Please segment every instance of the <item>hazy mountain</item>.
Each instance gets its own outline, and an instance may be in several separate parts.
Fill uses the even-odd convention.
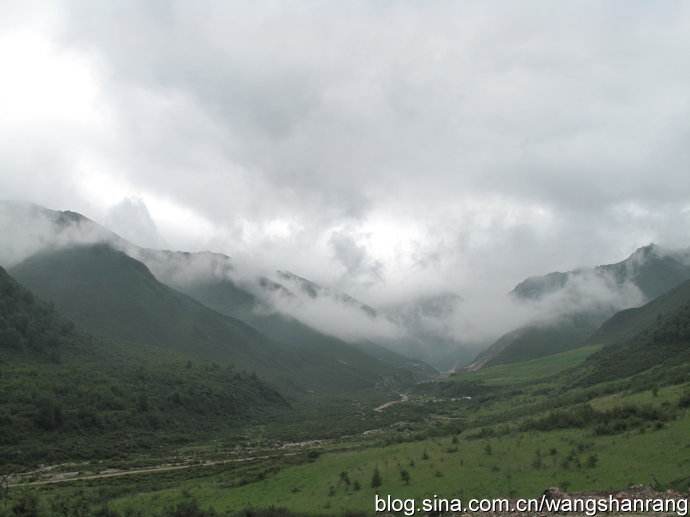
[[[564,272],[555,272],[542,276],[529,278],[517,285],[510,294],[518,302],[539,308],[539,317],[533,322],[505,334],[474,360],[468,369],[477,369],[485,366],[520,361],[563,351],[583,345],[603,322],[621,309],[639,305],[669,291],[690,278],[690,252],[686,250],[666,250],[653,244],[638,249],[626,259],[618,263]]]
[[[326,346],[298,349],[270,339],[242,321],[221,314],[158,281],[144,264],[105,244],[69,247],[33,255],[12,269],[12,274],[79,324],[94,334],[134,344],[154,345],[164,351],[173,351],[187,358],[213,361],[256,372],[285,389],[325,391],[343,391],[370,388],[398,377],[403,372],[353,347],[344,346],[335,351]]]
[[[136,246],[87,218],[72,212],[59,212],[32,205],[17,203],[0,203],[0,226],[10,234],[14,228],[30,228],[32,235],[10,239],[27,243],[8,252],[0,249],[0,258],[6,265],[41,251],[59,249],[71,243],[105,243],[144,263],[158,280],[224,314],[247,322],[275,340],[305,349],[307,344],[313,352],[320,346],[340,353],[355,354],[360,362],[362,352],[395,367],[408,367],[424,377],[435,374],[433,369],[417,360],[410,360],[400,354],[402,339],[386,339],[391,335],[400,335],[399,329],[373,308],[344,293],[324,287],[287,271],[278,271],[261,274],[238,270],[229,256],[205,251],[194,253],[143,248]],[[373,329],[375,336],[386,338],[372,341],[368,333]],[[386,344],[391,351],[384,352],[380,344]],[[347,343],[340,339],[340,335],[347,336]]]
[[[308,325],[289,314],[289,310],[296,310],[299,315],[299,305],[305,296],[312,303],[327,301],[358,313],[365,323],[380,317],[374,309],[346,294],[324,287],[290,272],[278,271],[277,276],[283,283],[264,277],[243,277],[237,273],[230,257],[222,254],[206,252],[192,253],[140,249],[133,252],[151,268],[155,276],[167,284],[223,314],[245,321],[273,340],[298,349],[305,353],[336,353],[349,356],[348,363],[363,363],[363,353],[396,368],[405,368],[413,372],[413,377],[423,379],[436,374],[433,368],[415,358],[411,359],[395,351],[395,347],[385,348],[379,343],[366,339],[345,341]]]
[[[115,234],[76,212],[50,210],[40,206],[28,203],[5,201],[0,201],[0,229],[3,239],[0,249],[0,265],[10,267],[36,253],[52,249],[57,249],[66,245],[108,242],[123,246],[126,242]]]
[[[654,244],[650,244],[637,250],[627,258],[621,262],[589,268],[584,268],[566,272],[555,272],[542,276],[529,278],[520,283],[511,291],[511,295],[523,300],[539,300],[566,289],[569,285],[584,277],[591,276],[599,277],[606,280],[611,279],[618,285],[632,283],[641,291],[646,300],[650,300],[668,291],[690,278],[690,250],[667,250]]]
[[[597,327],[601,317],[595,314],[573,313],[575,314],[563,316],[554,321],[546,321],[542,323],[523,326],[507,333],[502,336],[487,349],[479,354],[466,369],[475,370],[482,367],[528,360],[564,351],[582,345]]]
[[[274,362],[273,356],[282,350],[246,324],[232,318],[222,317],[190,298],[159,282],[144,264],[105,244],[76,246],[35,254],[11,269],[12,275],[46,300],[50,301],[76,323],[92,333],[123,341],[149,344],[205,359],[234,361],[241,368],[253,369]]]
[[[321,297],[327,297],[361,311],[372,318],[378,315],[377,311],[373,308],[359,301],[347,294],[321,286],[313,282],[288,271],[278,271],[278,278],[287,285],[296,287],[313,299]]]
[[[405,330],[405,335],[389,345],[409,357],[413,357],[424,361],[441,370],[449,370],[462,366],[473,359],[473,354],[462,341],[454,336],[454,330],[448,325],[456,310],[461,310],[462,297],[453,292],[443,292],[437,294],[420,296],[409,301],[384,308],[383,312],[398,325]]]
[[[336,337],[321,332],[286,314],[275,312],[257,297],[240,288],[228,278],[200,280],[177,286],[182,291],[221,313],[239,318],[247,322],[275,341],[282,343],[303,353],[337,353],[351,363],[362,363],[364,354],[395,368],[403,368],[412,372],[415,379],[425,379],[436,374],[435,370],[421,361],[411,359],[371,341],[346,342]],[[296,296],[283,286],[264,279],[259,283],[266,289],[278,291],[280,296]]]

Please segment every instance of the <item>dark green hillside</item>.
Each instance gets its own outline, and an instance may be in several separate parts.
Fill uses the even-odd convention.
[[[202,357],[210,357],[221,362],[228,361],[227,344],[232,348],[231,360],[241,367],[259,372],[291,390],[338,391],[356,390],[390,383],[390,378],[412,378],[436,374],[433,368],[395,353],[386,353],[376,345],[353,346],[265,308],[252,291],[233,282],[230,274],[235,267],[227,255],[209,252],[194,253],[146,249],[135,246],[91,220],[75,212],[50,210],[34,205],[0,202],[0,223],[15,227],[32,227],[37,233],[33,248],[0,253],[10,264],[16,256],[34,252],[24,263],[16,266],[16,274],[47,298],[52,299],[74,319],[92,332],[130,342],[153,344]],[[329,296],[372,315],[375,311],[345,294],[332,291],[290,273],[280,273],[281,277],[291,284],[291,288],[318,296]],[[288,288],[267,278],[259,278],[255,287],[269,293],[294,296]],[[57,251],[59,244],[71,241],[92,244],[95,249],[102,248],[95,261],[84,248]],[[263,345],[244,350],[244,344],[258,341]],[[114,254],[105,243],[125,254]],[[230,318],[221,318],[208,307]],[[181,292],[202,303],[203,308]],[[259,330],[259,335],[245,323]]]
[[[0,348],[8,352],[20,353],[29,352],[58,360],[60,351],[64,343],[74,337],[73,325],[66,320],[59,318],[51,306],[38,300],[28,291],[24,289],[9,276],[4,269],[0,268]]]
[[[219,312],[248,322],[255,317],[255,309],[261,305],[258,299],[246,290],[241,288],[227,278],[205,279],[200,281],[181,284],[169,284],[211,308]]]
[[[588,343],[606,345],[619,343],[631,338],[659,322],[665,316],[675,313],[686,303],[690,300],[690,282],[685,282],[663,295],[640,307],[630,309],[619,312],[605,322],[601,326],[589,339]]]
[[[580,314],[566,316],[555,322],[550,322],[543,325],[533,325],[520,328],[501,337],[494,345],[474,362],[480,361],[482,366],[490,366],[525,361],[563,352],[583,345],[586,340],[596,326],[590,317]]]
[[[136,349],[116,342],[99,340],[82,333],[47,304],[22,287],[0,267],[0,390],[3,402],[0,408],[0,464],[45,462],[68,458],[113,456],[161,445],[188,441],[195,434],[239,427],[287,409],[288,405],[278,393],[254,375],[202,361],[192,363],[172,353],[164,355],[154,348],[143,346]]]
[[[423,362],[409,358],[381,345],[367,341],[351,343],[319,331],[283,313],[273,310],[261,301],[261,296],[232,280],[233,265],[230,258],[221,254],[204,252],[194,253],[152,250],[148,249],[140,252],[140,259],[148,264],[160,280],[175,289],[188,295],[219,313],[238,319],[249,324],[274,341],[282,344],[304,356],[328,363],[334,362],[351,364],[362,374],[370,377],[395,375],[400,378],[406,377],[424,379],[438,374],[435,370]],[[283,272],[279,276],[292,284],[293,289],[305,289],[309,296],[333,296],[343,304],[359,308],[367,307],[348,295],[332,291],[300,277]],[[278,282],[262,277],[257,279],[253,289],[259,289],[268,294],[277,294],[284,298],[296,298],[294,292]],[[409,370],[396,373],[395,369]],[[366,314],[371,315],[366,309],[362,309]]]
[[[281,343],[301,354],[327,362],[335,361],[353,366],[364,376],[393,376],[398,379],[424,379],[436,375],[436,371],[424,363],[410,359],[374,343],[351,344],[320,332],[287,315],[273,312],[262,311],[258,300],[226,278],[188,283],[177,287],[199,301],[219,312],[245,321],[273,340]],[[273,287],[287,291],[283,286]]]
[[[159,282],[142,263],[105,245],[73,247],[33,256],[12,269],[12,273],[22,282],[53,303],[75,322],[96,335],[136,345],[153,345],[166,353],[173,352],[193,360],[208,360],[255,372],[269,381],[295,394],[311,391],[323,393],[370,389],[400,377],[398,369],[351,348],[333,350],[326,346],[300,349],[270,339],[242,321],[222,314]]]
[[[664,365],[671,366],[690,360],[690,281],[685,283],[642,307],[618,313],[604,324],[590,341],[606,345],[597,353],[592,355],[587,362],[587,366],[595,372],[588,377],[588,382],[594,382],[628,376],[650,368]]]
[[[237,320],[219,315],[197,302],[157,281],[145,265],[106,245],[72,247],[32,256],[12,269],[12,275],[42,297],[54,303],[66,316],[91,333],[116,340],[153,345],[185,354],[195,358],[235,363],[238,367],[253,370],[266,370],[273,366],[278,368],[282,350],[249,326]]]

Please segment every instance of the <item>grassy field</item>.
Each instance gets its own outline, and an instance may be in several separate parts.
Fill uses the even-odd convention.
[[[519,363],[513,363],[489,367],[473,372],[464,372],[453,375],[449,379],[468,381],[479,381],[489,385],[495,385],[504,386],[509,385],[532,384],[546,380],[566,370],[582,363],[589,356],[601,348],[598,346],[588,346]]]
[[[462,432],[417,439],[413,422],[399,421],[378,433],[306,445],[286,454],[274,448],[270,457],[256,457],[245,462],[128,478],[46,486],[34,491],[47,499],[58,497],[70,499],[84,496],[93,501],[107,501],[109,506],[125,515],[128,509],[146,509],[145,515],[155,514],[189,499],[196,499],[202,508],[212,508],[224,512],[236,512],[249,507],[283,507],[295,512],[311,514],[341,514],[347,511],[371,513],[375,492],[396,497],[485,497],[538,496],[546,487],[555,486],[574,491],[620,489],[635,484],[687,489],[690,467],[690,413],[680,402],[690,388],[689,383],[640,391],[604,395],[590,400],[588,405],[597,410],[613,412],[634,406],[661,412],[666,416],[660,420],[626,420],[629,426],[622,430],[600,432],[594,423],[542,431],[538,430],[542,418],[553,413],[546,410],[520,420],[511,420],[504,434],[482,437],[476,426],[470,425]],[[455,407],[459,415],[473,411],[459,403],[423,408],[437,420],[426,432],[445,419],[451,419],[449,407]],[[483,415],[501,414],[505,401],[474,411]],[[413,414],[415,401],[395,406],[398,417]],[[214,457],[214,446],[186,452],[208,457]],[[372,477],[377,468],[383,480],[379,488],[372,487]],[[395,434],[407,441],[396,443]]]
[[[660,429],[630,432],[622,435],[597,437],[588,432],[573,430],[515,434],[497,439],[477,440],[442,438],[343,453],[324,454],[312,463],[287,467],[259,482],[236,487],[227,486],[228,472],[210,478],[188,480],[177,488],[118,498],[113,506],[119,509],[142,508],[161,509],[183,499],[185,494],[190,494],[206,506],[235,511],[248,507],[286,507],[294,511],[311,513],[328,512],[340,513],[349,510],[371,511],[375,489],[370,486],[374,469],[379,468],[383,482],[378,492],[399,497],[475,497],[536,496],[547,487],[556,485],[572,490],[615,489],[633,484],[667,485],[685,483],[690,465],[690,415],[686,414]],[[409,485],[401,478],[401,469],[410,474]]]
[[[301,413],[303,420],[276,421],[271,427],[255,426],[240,436],[180,447],[176,456],[192,463],[182,470],[139,473],[108,479],[96,479],[10,489],[10,497],[15,500],[27,492],[38,496],[44,509],[58,501],[84,500],[93,509],[105,504],[120,515],[166,516],[178,514],[169,510],[186,501],[196,500],[200,507],[230,515],[248,508],[278,507],[311,515],[356,512],[372,513],[374,493],[396,497],[534,497],[550,486],[575,491],[624,489],[632,484],[687,489],[690,478],[690,382],[668,370],[665,382],[654,372],[631,379],[592,386],[571,384],[567,372],[598,349],[592,346],[519,364],[500,366],[447,379],[447,387],[460,389],[447,397],[435,392],[411,392],[408,399],[378,412],[373,410],[381,401],[375,399],[348,404],[341,401],[320,409],[318,414]],[[124,469],[139,466],[164,466],[172,458],[152,453],[150,458],[138,458],[136,464],[119,466]],[[372,486],[372,479],[377,469],[382,480],[379,487]],[[475,394],[471,397],[456,396],[468,389]],[[97,466],[64,467],[84,471]],[[334,425],[344,432],[333,434]],[[299,444],[288,442],[316,439]]]

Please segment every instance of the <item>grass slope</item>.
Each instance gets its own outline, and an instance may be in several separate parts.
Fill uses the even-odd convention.
[[[685,282],[667,293],[640,307],[621,311],[602,324],[598,330],[588,341],[593,344],[609,345],[629,339],[658,323],[667,315],[677,312],[679,308],[690,301],[690,282]]]
[[[665,295],[638,309],[618,314],[604,324],[592,340],[607,343],[602,349],[588,359],[587,364],[593,371],[585,380],[590,383],[599,382],[605,379],[626,377],[653,367],[661,369],[690,361],[690,282],[686,282]]]
[[[375,492],[396,497],[456,497],[469,498],[492,497],[536,497],[547,487],[556,485],[571,491],[615,490],[635,484],[686,489],[688,483],[687,470],[690,465],[690,414],[684,409],[668,422],[613,434],[601,434],[590,428],[570,428],[542,431],[516,432],[492,438],[475,438],[471,432],[410,442],[323,454],[315,460],[296,465],[263,466],[261,475],[253,481],[243,482],[232,469],[179,482],[173,487],[126,495],[113,500],[110,506],[124,512],[128,509],[158,511],[192,497],[199,501],[202,507],[212,507],[220,511],[235,512],[248,507],[281,507],[313,515],[340,515],[349,511],[373,512],[373,500]],[[643,394],[658,407],[678,404],[678,392],[675,388],[661,391],[656,397]],[[639,395],[606,401],[608,408],[639,401]],[[379,470],[383,484],[376,489],[371,483],[375,469]],[[401,471],[409,473],[409,482],[402,476]]]
[[[558,353],[582,346],[597,327],[599,319],[590,315],[579,314],[563,318],[557,322],[551,324],[526,326],[511,332],[503,336],[484,354],[478,357],[484,367],[525,361]]]
[[[463,372],[452,375],[450,379],[466,381],[477,381],[489,385],[505,385],[534,384],[554,377],[583,363],[589,356],[597,351],[602,347],[595,345],[591,345],[522,362],[490,366],[474,372]]]

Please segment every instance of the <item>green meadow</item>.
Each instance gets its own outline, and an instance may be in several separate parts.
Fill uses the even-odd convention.
[[[38,490],[46,504],[54,499],[82,497],[92,502],[105,501],[110,509],[127,516],[145,508],[145,515],[160,515],[193,500],[203,509],[232,514],[251,508],[283,508],[295,513],[315,515],[354,512],[372,513],[375,493],[403,498],[442,497],[446,498],[535,497],[552,485],[571,491],[614,490],[637,483],[663,488],[688,488],[690,460],[690,415],[683,401],[690,386],[684,384],[665,386],[650,390],[604,395],[591,400],[587,405],[609,415],[626,408],[637,407],[656,411],[652,417],[620,417],[625,426],[612,430],[602,429],[597,422],[577,421],[547,424],[560,409],[538,412],[496,427],[502,432],[486,434],[472,424],[460,432],[423,437],[414,423],[391,425],[385,431],[309,445],[288,456],[274,450],[270,456],[241,463],[194,469],[184,472],[129,476],[118,481],[98,480],[46,486]],[[426,411],[430,407],[421,399],[412,398],[407,408],[404,403],[390,409],[409,416],[415,405]],[[469,411],[459,402],[449,402],[437,415],[440,421],[453,405],[460,414]],[[504,400],[494,407],[489,402],[481,414],[500,413]],[[371,485],[376,470],[380,473],[380,486]],[[432,427],[426,427],[427,434],[434,434]]]

